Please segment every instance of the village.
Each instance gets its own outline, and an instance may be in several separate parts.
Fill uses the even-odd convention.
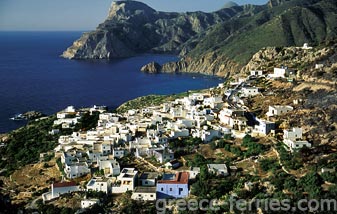
[[[260,71],[251,71],[247,77],[234,79],[198,93],[191,93],[187,96],[170,102],[166,102],[158,106],[152,106],[140,109],[130,109],[123,113],[109,113],[104,106],[95,106],[87,110],[90,114],[99,113],[99,119],[96,129],[81,131],[59,137],[58,146],[54,149],[55,157],[60,159],[59,167],[63,175],[62,182],[51,184],[50,191],[42,195],[44,204],[54,200],[66,193],[82,191],[103,192],[108,195],[119,194],[132,191],[131,199],[142,201],[154,201],[165,198],[184,198],[189,196],[191,189],[190,182],[196,179],[200,171],[200,166],[188,167],[177,156],[177,150],[169,146],[169,143],[177,139],[184,141],[184,139],[197,139],[203,144],[207,144],[217,139],[242,139],[246,136],[252,136],[258,138],[269,138],[276,139],[277,120],[283,115],[293,111],[295,106],[303,100],[295,100],[287,105],[281,105],[277,103],[264,110],[268,113],[258,116],[254,115],[247,106],[247,100],[256,96],[267,96],[272,92],[267,89],[256,86],[258,81],[271,81],[278,79],[290,82],[297,76],[287,67],[274,68],[274,73],[267,75]],[[284,129],[281,135],[283,146],[290,154],[304,147],[309,148],[313,145],[303,138],[303,131],[301,127],[290,127],[290,129]],[[54,125],[70,130],[80,121],[82,112],[76,110],[72,105],[58,113]],[[234,163],[230,165],[223,163],[212,163],[207,165],[208,172],[221,177],[231,176],[237,171],[237,167]],[[123,157],[132,155],[144,166],[142,171],[134,167],[123,167],[120,162]],[[83,198],[81,202],[81,208],[88,208],[100,202],[99,198]],[[90,180],[84,180],[85,185],[81,186],[72,180],[90,175]],[[61,129],[52,129],[49,134],[54,135],[59,133]]]

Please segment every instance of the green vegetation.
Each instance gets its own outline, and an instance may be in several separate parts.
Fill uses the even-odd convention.
[[[53,136],[48,134],[48,131],[52,128],[55,117],[53,116],[46,119],[32,122],[31,121],[28,125],[10,133],[9,139],[6,143],[7,146],[0,149],[0,154],[2,158],[0,161],[0,168],[7,168],[6,174],[8,175],[16,169],[25,165],[37,162],[39,160],[40,154],[54,149],[57,144],[58,135]]]
[[[19,129],[14,131],[9,134],[9,139],[5,142],[7,147],[0,148],[0,154],[2,158],[0,161],[0,169],[6,168],[5,175],[9,175],[15,170],[19,168],[28,164],[38,163],[40,157],[40,153],[45,153],[54,149],[57,145],[58,139],[60,135],[70,134],[74,131],[85,130],[89,130],[97,126],[97,122],[99,117],[99,113],[93,113],[91,116],[89,113],[85,113],[79,122],[74,129],[70,129],[62,130],[59,134],[55,135],[51,135],[47,132],[56,127],[53,127],[53,122],[57,119],[55,115],[49,117],[45,119],[35,121],[31,121],[25,126]],[[51,160],[52,155],[47,155],[44,160],[45,161]]]
[[[83,131],[90,130],[97,127],[98,122],[99,118],[99,112],[94,112],[91,114],[88,112],[83,115],[82,116],[78,124],[76,124],[75,129],[75,131],[81,130]]]
[[[208,198],[214,199],[215,198],[219,198],[225,193],[227,193],[233,190],[234,186],[234,182],[230,179],[225,179],[217,178],[216,176],[209,173],[207,168],[204,164],[202,167],[201,165],[200,173],[197,177],[197,178],[196,182],[192,185],[191,190],[191,194],[198,196],[198,197],[203,199]]]
[[[189,55],[195,58],[199,58],[209,53],[213,52],[218,56],[223,56],[239,65],[244,66],[256,52],[265,47],[270,46],[276,47],[291,46],[302,46],[306,41],[313,45],[318,45],[322,42],[332,40],[336,38],[336,30],[337,23],[334,21],[336,16],[334,11],[337,9],[334,1],[330,0],[315,1],[299,0],[293,0],[284,3],[280,6],[276,6],[271,8],[247,7],[245,11],[246,15],[218,24],[211,29],[207,34],[190,53]],[[308,3],[313,3],[309,7]],[[314,5],[313,2],[319,2]]]
[[[272,159],[263,159],[259,161],[261,169],[266,172],[268,171],[272,171],[274,172],[279,169],[281,168],[277,161],[278,160]]]
[[[323,180],[328,182],[337,184],[337,177],[336,173],[324,172],[326,173],[322,173],[321,176],[323,179]]]
[[[135,109],[139,109],[148,107],[153,106],[158,106],[166,102],[173,101],[176,99],[182,98],[187,96],[191,93],[197,93],[203,90],[196,90],[194,91],[190,91],[177,94],[167,95],[150,95],[136,98],[136,99],[128,101],[117,108],[117,112],[119,113],[123,113],[129,111],[127,110]]]
[[[294,152],[290,154],[284,147],[285,146],[281,143],[279,143],[276,147],[276,148],[280,155],[280,158],[281,162],[285,168],[295,170],[300,169],[303,165],[302,157],[301,156],[300,152]]]
[[[247,149],[244,153],[244,157],[247,158],[247,157],[256,156],[261,154],[265,152],[266,150],[266,146],[263,145],[258,143],[258,140],[253,138],[249,135],[246,135],[243,139],[243,141],[242,146],[247,148]]]

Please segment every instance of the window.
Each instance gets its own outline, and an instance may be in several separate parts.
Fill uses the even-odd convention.
[[[164,188],[161,188],[161,191],[164,191]]]
[[[170,191],[173,191],[172,187],[171,189],[170,187]]]
[[[153,195],[150,195],[151,198],[153,198]]]
[[[148,181],[145,181],[145,184],[148,184]]]

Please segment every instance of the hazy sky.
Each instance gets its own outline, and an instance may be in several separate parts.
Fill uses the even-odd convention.
[[[17,30],[15,31],[35,30],[89,30],[93,29],[104,20],[107,15],[112,0],[0,0],[0,30]],[[140,0],[157,10],[166,11],[194,11],[198,10],[207,11],[214,11],[221,8],[227,0]],[[232,0],[239,4],[263,4],[267,2],[267,0]]]

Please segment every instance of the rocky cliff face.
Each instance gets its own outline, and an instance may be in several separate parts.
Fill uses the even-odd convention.
[[[337,39],[337,23],[335,19],[337,15],[337,2],[333,0],[270,0],[266,5],[258,6],[250,5],[238,6],[222,9],[213,13],[194,12],[188,13],[173,13],[159,12],[142,3],[134,1],[117,1],[112,4],[108,17],[105,22],[99,25],[95,31],[86,33],[63,53],[63,57],[74,59],[109,59],[119,57],[127,57],[144,53],[167,53],[180,54],[182,57],[180,61],[167,63],[162,66],[149,66],[143,70],[159,70],[163,72],[194,72],[212,75],[224,76],[228,74],[238,73],[242,70],[253,68],[252,63],[246,66],[256,52],[266,47],[276,47],[301,46],[305,42],[316,46],[324,42]]]
[[[214,53],[210,53],[197,60],[190,57],[185,57],[177,62],[170,62],[166,63],[161,66],[157,67],[154,72],[153,71],[154,64],[153,63],[143,66],[142,70],[150,73],[176,73],[182,72],[187,73],[197,73],[215,76],[224,77],[236,73],[232,71],[239,71],[240,66],[227,58],[225,56],[217,55]]]
[[[148,64],[143,66],[141,69],[142,72],[150,73],[154,74],[159,73],[162,71],[162,66],[156,62],[152,62]]]
[[[131,56],[137,54],[147,52],[179,54],[182,50],[186,53],[195,46],[194,37],[199,34],[206,31],[207,29],[215,24],[228,20],[242,11],[241,7],[226,8],[213,13],[194,12],[184,13],[173,13],[159,12],[140,2],[134,1],[118,1],[112,3],[109,14],[105,22],[99,25],[96,30],[85,34],[63,53],[63,57],[71,59],[106,59]]]

